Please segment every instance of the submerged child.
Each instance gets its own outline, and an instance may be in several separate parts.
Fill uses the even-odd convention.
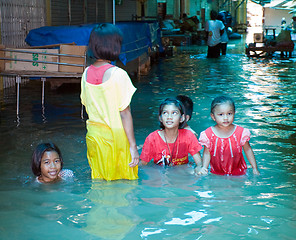
[[[157,130],[149,134],[144,143],[143,149],[140,157],[142,165],[147,165],[149,161],[153,159],[154,163],[160,165],[177,165],[186,164],[189,162],[188,158],[188,154],[191,154],[199,170],[202,164],[201,157],[199,152],[202,148],[194,134],[189,130],[183,128],[186,122],[184,114],[184,107],[181,102],[174,98],[168,98],[160,104],[159,111],[159,119],[161,130]]]
[[[247,129],[237,125],[233,124],[235,112],[235,106],[234,101],[229,97],[221,96],[214,99],[211,104],[211,118],[216,122],[215,126],[210,127],[201,133],[199,140],[204,147],[203,160],[203,166],[199,174],[208,174],[209,163],[211,166],[211,173],[222,175],[242,175],[246,173],[247,166],[243,156],[242,149],[244,150],[245,154],[253,169],[253,174],[259,175],[255,158],[253,151],[249,143],[250,137],[250,131]]]
[[[91,175],[92,179],[103,179],[108,180],[126,179],[133,180],[138,178],[138,172],[139,154],[137,148],[134,134],[133,123],[130,107],[130,103],[133,95],[136,90],[131,81],[126,71],[109,63],[113,61],[117,60],[120,54],[123,37],[119,28],[112,24],[107,23],[97,25],[92,31],[90,37],[88,46],[91,54],[97,60],[83,72],[81,83],[81,102],[85,107],[88,115],[86,140],[87,148],[87,156],[91,170]]]
[[[183,104],[185,111],[185,116],[186,120],[185,122],[184,129],[187,129],[194,133],[197,138],[198,136],[198,134],[188,125],[188,121],[190,121],[192,116],[193,110],[193,102],[191,98],[187,96],[183,95],[179,95],[175,98],[178,100]]]
[[[68,179],[75,177],[74,176],[72,171],[68,169],[63,169],[63,160],[61,152],[59,148],[55,144],[51,143],[42,143],[37,146],[34,151],[32,157],[31,167],[32,171],[36,177],[36,181],[40,183],[52,183]]]

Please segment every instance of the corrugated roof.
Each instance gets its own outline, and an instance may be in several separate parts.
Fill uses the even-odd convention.
[[[270,3],[267,3],[262,6],[272,8],[278,9],[295,10],[296,6],[296,0],[271,0]]]
[[[266,7],[278,9],[285,9],[293,11],[296,11],[296,0],[251,0],[254,2],[263,6],[264,7]]]
[[[251,1],[261,5],[264,6],[264,5],[269,3],[273,0],[251,0]]]

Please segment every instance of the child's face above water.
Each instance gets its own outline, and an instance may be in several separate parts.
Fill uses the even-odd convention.
[[[53,151],[45,151],[41,159],[41,174],[39,178],[40,181],[43,182],[52,182],[58,180],[59,180],[59,174],[61,170],[61,160],[57,152]]]
[[[212,119],[218,124],[216,125],[227,127],[231,125],[233,123],[235,114],[234,109],[232,105],[228,103],[224,103],[216,106],[211,114]]]
[[[159,117],[160,123],[161,121],[165,128],[178,128],[180,123],[184,120],[183,117],[185,116],[182,116],[180,110],[173,104],[168,104],[170,105],[165,105],[160,116]]]

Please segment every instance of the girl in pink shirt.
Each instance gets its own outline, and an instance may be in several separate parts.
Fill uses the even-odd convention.
[[[169,98],[162,102],[159,108],[159,118],[161,130],[157,130],[149,134],[144,143],[141,155],[140,157],[142,165],[147,165],[149,161],[153,159],[154,163],[160,165],[179,165],[188,163],[188,153],[191,154],[199,170],[200,170],[202,164],[201,157],[199,152],[202,148],[194,134],[190,130],[182,129],[185,123],[184,108],[183,104],[175,98]]]
[[[214,99],[211,105],[211,118],[216,122],[215,126],[210,127],[201,133],[199,140],[204,147],[203,160],[203,166],[198,174],[208,174],[209,163],[211,166],[211,173],[222,175],[242,175],[246,173],[247,166],[243,156],[242,149],[244,149],[245,154],[253,169],[253,174],[259,175],[255,158],[253,151],[249,143],[250,137],[250,131],[237,125],[233,124],[235,112],[235,106],[232,98],[221,96]]]

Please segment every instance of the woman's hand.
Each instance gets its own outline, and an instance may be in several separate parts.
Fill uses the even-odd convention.
[[[120,110],[120,115],[124,129],[130,145],[130,152],[132,159],[132,160],[129,164],[130,167],[134,167],[138,165],[139,161],[139,155],[135,139],[133,125],[133,121],[129,105],[125,110],[121,111]]]
[[[137,148],[130,148],[130,152],[131,154],[132,160],[129,164],[130,167],[134,167],[138,165],[139,163],[139,154]]]

